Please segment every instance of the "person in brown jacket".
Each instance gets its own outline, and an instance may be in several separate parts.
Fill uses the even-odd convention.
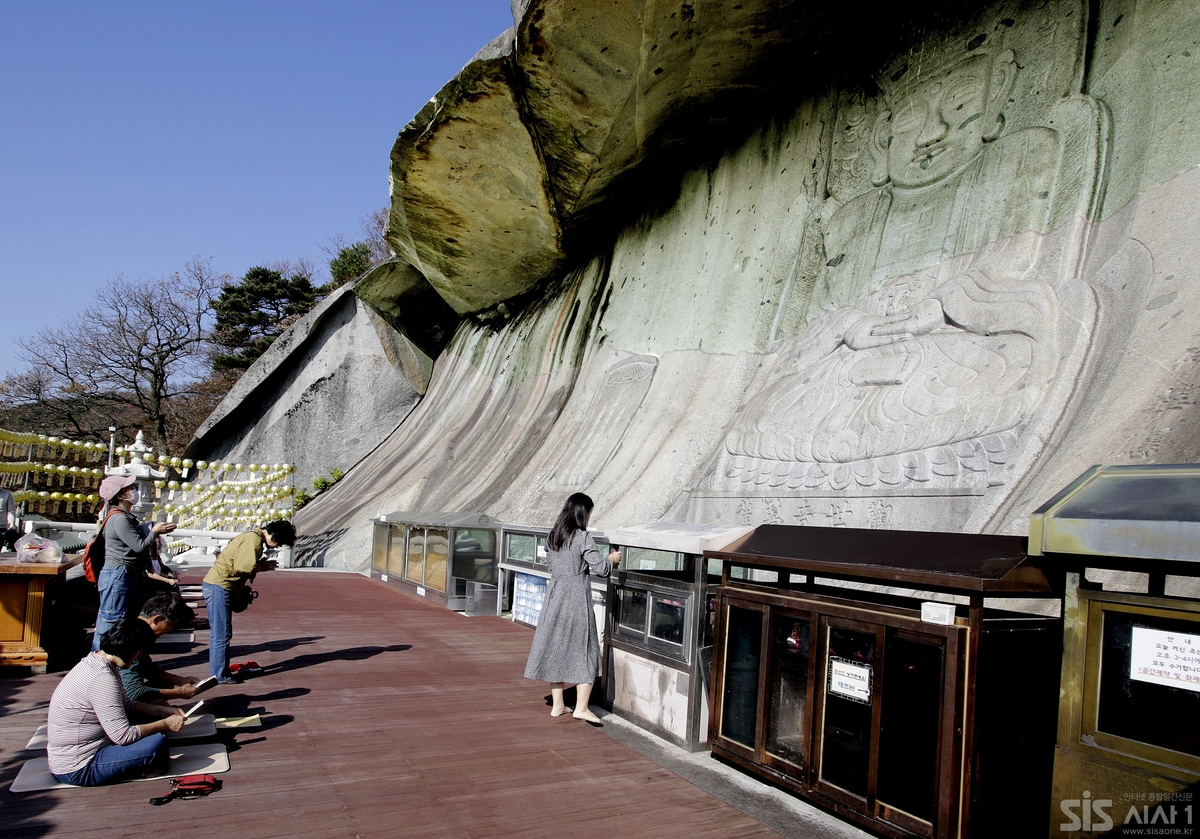
[[[206,603],[210,630],[210,644],[209,659],[210,672],[221,684],[238,683],[242,681],[229,672],[229,646],[232,634],[232,601],[235,587],[248,586],[258,572],[276,570],[277,561],[263,559],[264,549],[294,544],[296,530],[290,521],[278,520],[266,524],[260,528],[239,534],[219,554],[212,569],[204,577],[202,589]]]

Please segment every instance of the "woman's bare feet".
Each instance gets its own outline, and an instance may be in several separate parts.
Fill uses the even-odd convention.
[[[601,720],[586,707],[581,709],[577,708],[572,714],[575,719],[579,719],[594,725],[602,725]]]
[[[556,709],[552,708],[550,715],[553,717],[558,717],[568,713],[572,713],[572,709],[565,706]]]

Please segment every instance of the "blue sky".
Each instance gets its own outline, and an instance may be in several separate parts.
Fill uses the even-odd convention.
[[[388,154],[399,130],[476,51],[512,24],[509,0],[341,0],[337,2],[168,2],[0,0],[0,314],[0,376],[19,368],[13,337],[30,334],[86,304],[94,287],[117,276],[150,278],[173,273],[192,257],[211,258],[214,269],[239,276],[254,265],[300,257],[328,261],[320,247],[336,234],[358,238],[363,217],[388,203]]]

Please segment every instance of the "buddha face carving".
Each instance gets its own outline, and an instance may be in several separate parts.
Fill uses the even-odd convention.
[[[1012,52],[1007,50],[996,57],[986,54],[970,57],[914,83],[887,92],[890,110],[882,115],[876,138],[879,153],[886,161],[887,179],[900,188],[918,188],[936,183],[960,170],[980,152],[984,142],[997,138],[1003,125],[1002,109],[1016,73]]]

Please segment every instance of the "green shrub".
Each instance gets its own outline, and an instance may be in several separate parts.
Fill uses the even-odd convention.
[[[294,506],[297,511],[317,496],[325,492],[344,477],[344,472],[336,468],[330,471],[330,478],[318,477],[313,480],[311,493],[301,490],[294,490]]]

